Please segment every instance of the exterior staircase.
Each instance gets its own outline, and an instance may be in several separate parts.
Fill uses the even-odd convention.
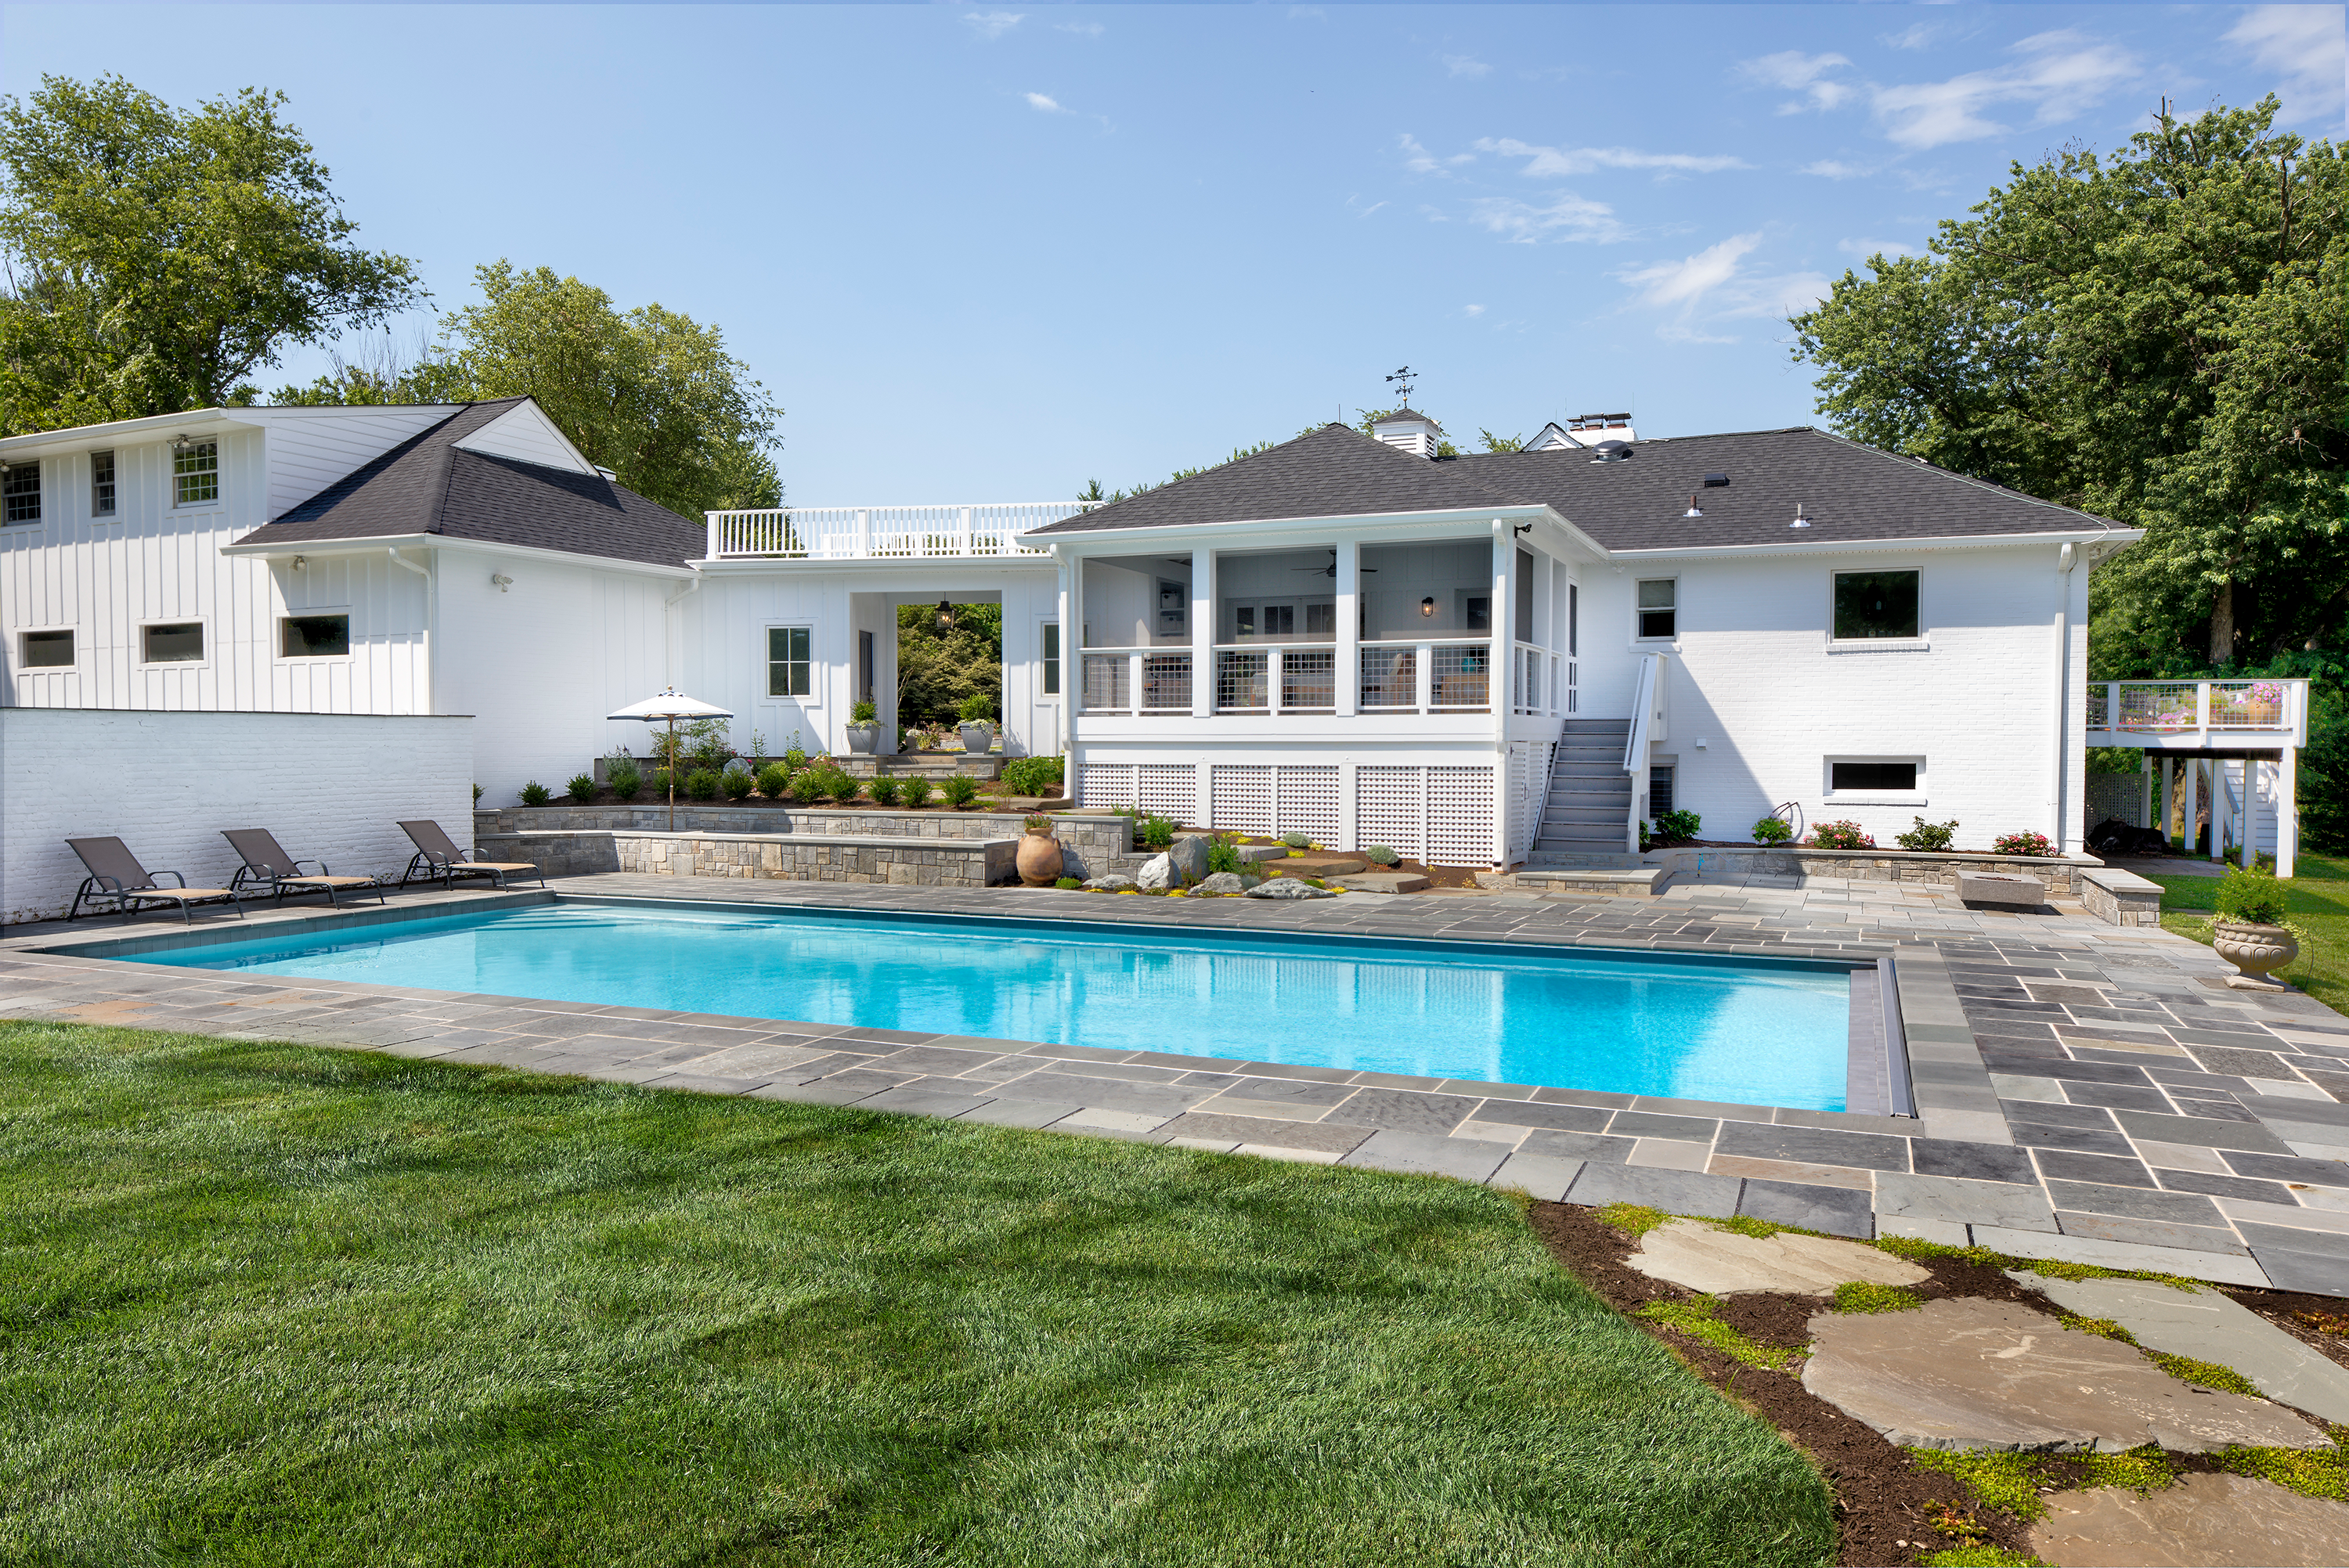
[[[1625,848],[1633,797],[1631,779],[1622,768],[1631,719],[1566,719],[1555,760],[1538,836],[1526,863],[1528,870],[1631,868],[1640,864],[1639,856]]]

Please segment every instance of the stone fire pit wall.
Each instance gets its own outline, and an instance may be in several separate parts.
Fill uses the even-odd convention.
[[[1025,813],[951,810],[935,808],[916,811],[847,809],[680,804],[676,811],[678,832],[728,838],[814,837],[864,840],[967,841],[1016,840],[1022,834]],[[519,833],[535,834],[592,832],[667,835],[668,814],[665,805],[511,807],[474,811],[474,841]],[[1133,851],[1130,825],[1124,818],[1054,813],[1053,826],[1072,875],[1090,877],[1117,872],[1130,873],[1148,857]],[[621,868],[579,865],[576,870]]]

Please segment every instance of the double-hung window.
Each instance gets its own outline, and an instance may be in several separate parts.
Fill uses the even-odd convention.
[[[5,520],[7,524],[38,522],[41,519],[41,467],[38,461],[6,465],[0,471],[0,497],[5,497]]]
[[[117,490],[115,452],[109,449],[93,452],[90,457],[91,473],[90,510],[92,518],[110,518],[117,515]]]
[[[767,695],[774,697],[811,696],[812,690],[810,647],[811,628],[779,626],[768,628],[767,665],[768,668]]]
[[[1676,637],[1677,596],[1677,580],[1668,578],[1637,581],[1637,637],[1641,640],[1669,640]]]
[[[174,507],[181,507],[214,504],[219,499],[218,441],[207,439],[176,442],[173,447]]]
[[[1061,627],[1058,622],[1046,622],[1041,624],[1041,695],[1048,697],[1055,697],[1061,695]]]

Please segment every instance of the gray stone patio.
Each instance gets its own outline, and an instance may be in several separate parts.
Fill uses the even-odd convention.
[[[1578,1202],[1636,1202],[1691,1214],[1742,1213],[1848,1235],[1903,1233],[2009,1253],[2349,1295],[2349,1022],[2302,995],[2233,993],[2208,949],[2154,929],[2110,927],[2065,906],[2035,914],[1970,911],[1930,887],[1765,878],[1680,882],[1652,900],[1463,893],[1352,897],[1285,904],[997,889],[893,888],[612,874],[563,879],[554,892],[397,894],[389,917],[557,897],[740,903],[1518,944],[1896,957],[1918,1118],[1751,1107],[1395,1075],[389,987],[285,981],[44,951],[120,940],[113,925],[13,927],[0,944],[0,1016],[74,1019],[340,1046],[718,1093],[865,1107],[1307,1161],[1444,1174]],[[199,932],[251,937],[281,922],[351,926],[382,917],[371,909],[199,915]],[[140,947],[186,941],[177,922],[149,917],[128,932]]]

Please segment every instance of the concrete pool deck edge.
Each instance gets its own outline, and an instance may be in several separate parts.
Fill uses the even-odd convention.
[[[351,985],[285,982],[58,952],[120,940],[89,929],[32,931],[0,941],[0,1012],[340,1045],[711,1092],[835,1103],[1359,1166],[1445,1174],[1576,1202],[1638,1202],[1685,1213],[1744,1214],[1846,1234],[1890,1233],[2244,1284],[2271,1283],[2261,1256],[2283,1260],[2288,1287],[2349,1295],[2349,1169],[2309,1200],[2258,1201],[2283,1185],[2210,1178],[2209,1195],[2127,1191],[2048,1175],[2016,1138],[2013,1109],[1994,1079],[1942,940],[1848,941],[1849,931],[1783,921],[1774,941],[1740,942],[1728,904],[1709,913],[1707,945],[1651,934],[1656,901],[1639,901],[1640,920],[1610,917],[1608,900],[1582,901],[1571,935],[1433,897],[1334,901],[1268,910],[1247,901],[1143,901],[1048,893],[1061,917],[1138,926],[1204,924],[1329,936],[1348,931],[1504,943],[1822,957],[1851,966],[1895,952],[1919,1118],[1806,1111],[1238,1062],[1152,1052],[1110,1052]],[[831,908],[1032,917],[1019,894],[788,885],[751,892],[736,883],[685,899],[672,879],[579,878],[554,895],[576,901]],[[252,941],[291,921],[316,930],[544,900],[533,890],[407,897],[392,910],[270,911],[220,938]],[[2342,1106],[2302,1072],[2283,1108],[2322,1128]],[[2316,1165],[2248,1113],[2230,1140]],[[2296,1036],[2338,1034],[2349,1053],[2349,1026],[2323,1009],[2282,1021]],[[133,938],[141,951],[188,944],[182,928],[150,926]],[[2001,948],[1969,938],[1946,943],[1979,969]],[[2067,1103],[2024,1118],[2078,1120],[2081,1108]],[[2051,931],[2062,943],[2084,941],[2066,921]],[[2147,934],[2098,926],[2106,940]]]

